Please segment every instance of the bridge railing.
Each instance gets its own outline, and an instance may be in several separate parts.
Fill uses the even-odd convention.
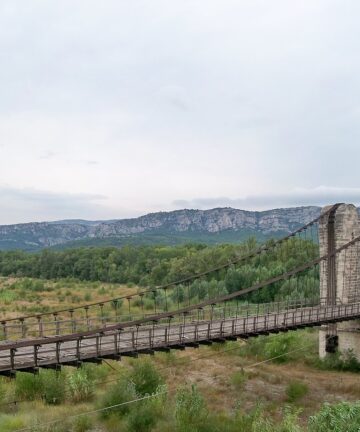
[[[360,316],[360,302],[345,305],[305,307],[292,309],[278,313],[232,318],[214,319],[210,321],[202,321],[179,323],[156,323],[140,326],[121,328],[107,332],[84,336],[76,336],[56,337],[34,341],[26,341],[0,346],[0,373],[6,374],[16,370],[34,371],[39,367],[58,367],[62,364],[77,365],[84,361],[99,361],[104,358],[119,358],[123,355],[135,356],[141,353],[150,353],[156,350],[164,350],[172,348],[182,348],[186,346],[196,346],[201,343],[210,343],[239,337],[244,338],[305,327],[357,318]]]
[[[116,314],[105,316],[90,316],[81,318],[65,319],[58,317],[54,320],[49,321],[37,320],[22,321],[18,322],[14,321],[0,327],[2,341],[41,337],[52,335],[63,335],[72,334],[83,331],[89,331],[110,326],[120,322],[129,322],[135,320],[152,318],[153,314],[133,314],[129,315],[125,314],[120,317]],[[321,299],[315,297],[307,299],[289,299],[285,301],[266,303],[255,303],[236,301],[223,305],[219,305],[212,308],[211,312],[214,317],[219,318],[226,316],[233,316],[238,317],[252,315],[261,315],[267,313],[272,313],[290,309],[316,305],[320,303]],[[210,311],[203,308],[187,314],[188,319],[199,319],[199,317],[205,318],[210,316]]]

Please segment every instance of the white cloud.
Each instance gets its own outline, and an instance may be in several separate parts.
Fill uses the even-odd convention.
[[[100,195],[78,194],[63,194],[29,188],[19,189],[3,186],[0,189],[0,201],[2,204],[2,210],[0,216],[0,224],[10,224],[14,222],[29,222],[28,214],[30,213],[35,220],[40,220],[45,221],[70,218],[77,218],[81,215],[86,215],[90,218],[96,219],[100,217],[104,217],[109,210],[104,205],[104,201],[106,204],[106,197]]]
[[[172,202],[180,200],[192,206],[232,205],[251,208],[355,200],[357,192],[347,192],[360,186],[358,163],[360,159],[360,111],[359,2],[350,0],[345,8],[342,1],[314,1],[216,0],[140,0],[133,2],[82,0],[65,0],[58,2],[3,0],[0,6],[0,182],[16,190],[47,190],[56,195],[107,196],[104,217],[134,216],[150,211],[173,208]],[[53,210],[50,215],[44,207],[33,207],[26,199],[19,214],[17,204],[9,200],[2,212],[14,221],[64,217]],[[92,218],[96,211],[91,207],[76,207],[74,202],[74,216]],[[316,187],[322,184],[338,186],[332,192]],[[196,201],[192,197],[207,197]]]
[[[351,203],[356,205],[360,205],[360,188],[342,188],[321,186],[313,189],[298,188],[283,194],[270,193],[266,195],[255,195],[232,199],[227,197],[207,198],[197,198],[190,200],[174,200],[173,205],[178,208],[189,208],[206,209],[216,207],[233,207],[250,210],[261,210],[270,209],[278,207],[310,205],[322,206],[339,202]]]

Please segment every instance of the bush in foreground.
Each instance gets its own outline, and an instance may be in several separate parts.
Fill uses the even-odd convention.
[[[191,431],[195,432],[205,431],[208,416],[208,412],[205,401],[201,394],[194,384],[190,389],[186,387],[179,389],[176,395],[175,417],[177,429],[180,432],[186,432]]]
[[[156,424],[158,420],[159,416],[155,405],[149,400],[144,400],[146,401],[138,402],[135,407],[134,405],[131,409],[128,415],[128,419],[127,423],[129,432],[147,432],[151,431]]]
[[[126,414],[130,411],[131,404],[126,403],[137,398],[137,394],[133,383],[128,381],[126,378],[122,378],[115,384],[109,388],[107,392],[104,396],[101,401],[100,407],[103,408],[114,406],[114,408],[105,410],[101,412],[101,417],[104,419],[116,414],[117,415],[122,416]]]
[[[71,397],[74,402],[84,402],[89,400],[93,397],[94,391],[94,384],[89,375],[85,369],[78,369],[71,374],[68,378],[68,386]]]
[[[141,360],[134,363],[134,367],[132,372],[128,378],[134,383],[135,390],[138,395],[143,396],[147,394],[151,394],[155,393],[160,386],[164,384],[164,380],[163,379],[152,362],[148,360]]]
[[[293,381],[288,384],[288,385],[286,389],[287,400],[292,403],[295,402],[305,396],[308,392],[308,386],[304,383],[300,381]]]
[[[351,403],[349,402],[341,402],[341,403],[334,405],[325,404],[320,411],[309,419],[309,432],[326,432],[330,431],[343,432],[358,432],[360,427],[360,402]]]

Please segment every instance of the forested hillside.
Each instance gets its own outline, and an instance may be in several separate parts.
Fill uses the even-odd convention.
[[[35,254],[17,251],[0,252],[0,274],[4,276],[23,276],[48,279],[74,278],[85,281],[100,281],[117,283],[136,284],[142,286],[153,286],[182,279],[208,270],[247,254],[257,246],[255,239],[251,239],[240,245],[226,245],[211,246],[192,244],[174,247],[164,246],[128,246],[121,248],[85,248],[56,251],[45,250]],[[278,247],[274,252],[248,260],[241,266],[232,266],[227,269],[212,275],[205,280],[193,282],[194,291],[201,299],[201,293],[210,290],[217,294],[231,292],[283,273],[307,261],[313,257],[317,248],[312,242],[294,238]],[[278,292],[293,297],[316,295],[317,275],[314,271],[305,275],[306,282],[299,288],[286,282],[276,285],[265,291],[260,291],[253,294],[253,300],[266,301],[274,299]]]

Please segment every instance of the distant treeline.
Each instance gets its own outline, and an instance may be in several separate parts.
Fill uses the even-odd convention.
[[[231,261],[252,251],[258,246],[255,239],[251,239],[239,245],[229,244],[210,246],[195,244],[176,246],[126,246],[121,249],[112,247],[100,248],[81,248],[62,251],[45,250],[38,253],[28,253],[20,251],[0,252],[0,275],[5,276],[30,277],[48,279],[74,278],[79,280],[100,281],[113,283],[134,284],[142,286],[153,286],[182,279]],[[263,254],[247,261],[244,265],[231,267],[213,275],[206,280],[194,282],[194,285],[215,284],[224,292],[232,292],[282,273],[312,259],[318,247],[308,241],[294,238],[277,247],[272,253]],[[287,281],[252,295],[252,300],[263,301],[270,301],[279,294],[293,297],[316,295],[318,275],[315,270],[304,275],[306,282],[299,287],[294,281]]]

